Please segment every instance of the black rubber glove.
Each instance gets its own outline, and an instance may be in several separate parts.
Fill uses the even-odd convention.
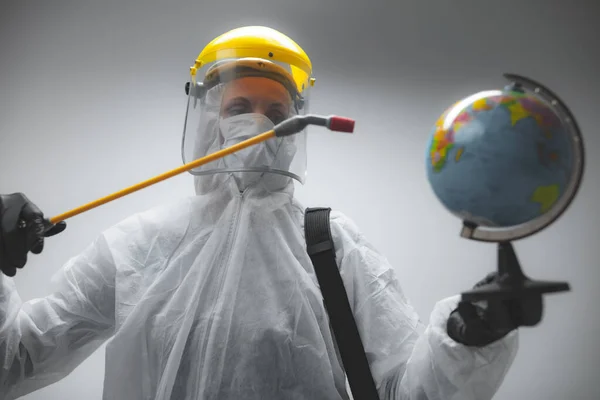
[[[24,267],[27,261],[28,253],[40,254],[44,246],[44,238],[61,233],[66,227],[66,223],[62,222],[50,227],[49,221],[44,221],[44,216],[37,206],[30,201],[21,193],[6,195],[0,195],[0,270],[6,275],[11,277],[15,275],[17,270]]]
[[[461,301],[458,306],[450,315],[447,322],[447,332],[450,337],[457,342],[468,346],[483,347],[501,339],[509,333],[521,326],[529,325],[529,316],[541,310],[542,302],[542,295],[531,295],[526,297],[503,300],[485,301],[474,303]],[[495,271],[476,284],[475,288],[498,281],[498,275]]]

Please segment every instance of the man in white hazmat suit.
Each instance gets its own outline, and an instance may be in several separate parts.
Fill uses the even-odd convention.
[[[293,198],[294,180],[304,182],[306,171],[306,132],[272,139],[193,170],[197,195],[132,216],[101,234],[85,251],[68,261],[57,277],[57,289],[51,296],[22,303],[10,277],[26,264],[27,252],[41,253],[45,238],[65,229],[64,222],[44,233],[42,212],[22,194],[0,196],[0,285],[0,399],[14,399],[64,378],[107,339],[104,399],[220,399],[348,399],[343,371],[304,236],[304,208]],[[424,327],[401,289],[403,266],[392,267],[344,214],[333,210],[330,222],[339,267],[380,399],[492,399],[514,358],[517,349],[518,305],[458,303],[458,296],[438,302],[431,315],[429,326]],[[233,30],[213,40],[198,57],[186,89],[189,98],[182,149],[185,163],[263,132],[291,116],[306,113],[313,79],[310,60],[297,44],[279,32],[263,27],[246,27]]]

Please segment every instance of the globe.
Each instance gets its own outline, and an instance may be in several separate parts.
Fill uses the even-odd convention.
[[[509,86],[502,90],[483,91],[464,98],[447,109],[435,123],[429,139],[426,156],[427,177],[435,195],[447,209],[464,221],[478,226],[498,228],[507,228],[529,223],[549,212],[565,194],[574,176],[576,146],[566,123],[549,103],[534,93],[528,93],[515,86]]]

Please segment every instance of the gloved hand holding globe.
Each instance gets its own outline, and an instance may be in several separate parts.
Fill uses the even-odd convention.
[[[515,320],[514,327],[536,325],[541,319],[542,309],[541,294],[570,290],[567,282],[550,282],[531,280],[522,272],[511,242],[534,234],[549,226],[568,208],[577,193],[582,179],[584,166],[584,151],[582,137],[574,117],[565,104],[551,91],[539,83],[518,75],[504,74],[513,83],[502,90],[482,91],[460,100],[445,111],[434,125],[428,144],[426,160],[427,176],[434,193],[444,206],[463,221],[462,236],[474,240],[498,243],[498,270],[493,279],[480,282],[472,291],[463,293],[461,305],[449,320],[449,334],[459,341],[469,341],[464,333],[469,331],[460,315],[471,309],[464,305],[484,301],[491,305],[508,304],[517,305],[519,316],[510,316]],[[504,328],[498,331],[498,337],[506,333]]]

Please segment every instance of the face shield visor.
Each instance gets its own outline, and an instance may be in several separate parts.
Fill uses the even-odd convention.
[[[270,130],[277,124],[295,115],[303,115],[308,112],[309,90],[311,79],[309,75],[292,64],[260,57],[236,57],[236,52],[229,49],[223,57],[216,56],[216,61],[204,64],[201,68],[192,72],[192,78],[186,86],[188,101],[182,143],[182,157],[185,164]],[[297,180],[301,183],[305,183],[307,166],[307,135],[305,130],[295,135],[270,139],[189,171],[196,176],[196,187],[210,187],[215,174],[251,175],[258,180],[266,174],[275,174]]]

